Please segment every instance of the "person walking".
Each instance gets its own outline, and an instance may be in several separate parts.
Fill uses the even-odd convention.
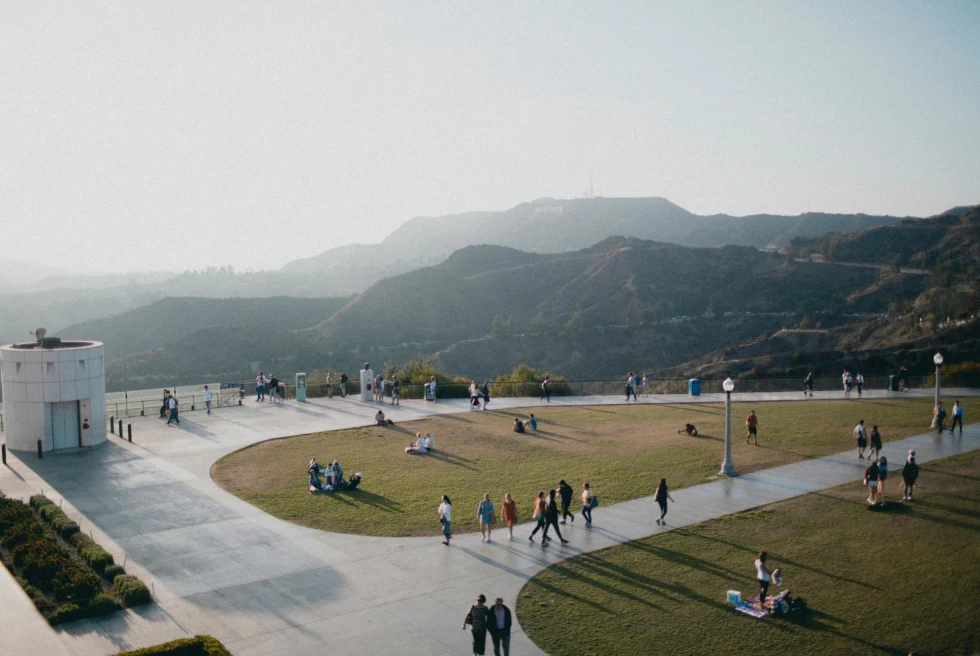
[[[572,487],[566,483],[566,482],[563,478],[559,483],[558,491],[561,501],[562,518],[560,523],[564,525],[566,522],[566,518],[570,517],[572,522],[574,523],[574,514],[569,511],[570,504],[574,495],[574,491]]]
[[[174,395],[170,395],[168,403],[169,409],[169,417],[167,423],[169,425],[174,422],[179,425],[180,423],[178,411],[178,403],[176,398]]]
[[[883,445],[881,436],[877,425],[873,425],[870,435],[870,441],[869,458],[873,457],[876,461],[880,456],[880,452]]]
[[[887,458],[881,455],[878,459],[879,482],[878,487],[878,497],[879,503],[885,503],[885,493],[886,481],[889,476]]]
[[[804,395],[812,397],[813,395],[813,388],[814,386],[813,373],[809,371],[804,381]]]
[[[491,538],[492,525],[496,522],[494,505],[490,498],[489,493],[485,493],[478,507],[478,515],[482,537],[481,540],[490,544]]]
[[[481,395],[477,384],[475,380],[472,380],[469,386],[468,391],[470,400],[469,409],[472,410],[480,408],[480,399]]]
[[[485,411],[490,401],[490,392],[489,381],[485,380],[482,387],[481,391],[483,404],[482,409]]]
[[[541,399],[546,401],[550,403],[550,382],[548,377],[545,377],[541,385],[542,394]]]
[[[648,374],[644,371],[641,381],[641,392],[645,397],[648,396],[648,391],[649,379]]]
[[[867,486],[869,495],[867,501],[870,505],[874,505],[877,493],[878,479],[879,474],[877,462],[872,460],[870,465],[866,468],[864,478],[864,484]]]
[[[205,403],[207,410],[206,414],[211,415],[212,393],[210,389],[209,389],[208,385],[204,385],[204,397]]]
[[[941,435],[947,412],[941,401],[937,403],[934,413],[934,420],[937,431]]]
[[[745,423],[747,430],[746,443],[749,443],[750,438],[755,440],[755,445],[758,446],[757,436],[758,430],[758,420],[755,412],[753,409],[746,418]]]
[[[595,502],[595,498],[591,491],[589,482],[585,482],[583,485],[583,490],[581,497],[583,505],[582,508],[581,513],[586,522],[585,527],[590,528],[592,524],[592,509]]]
[[[512,617],[510,609],[503,604],[503,599],[499,597],[495,599],[495,604],[491,609],[491,619],[489,629],[494,651],[494,656],[509,656],[510,639],[510,635],[512,624]]]
[[[426,400],[430,400],[434,403],[437,399],[437,382],[434,374],[430,379],[429,383],[425,387],[428,389],[429,393],[426,397]]]
[[[759,604],[760,609],[765,609],[765,603],[768,592],[771,575],[771,571],[767,564],[767,552],[763,551],[759,555],[755,561],[755,565],[757,572],[757,579],[760,585]]]
[[[958,424],[962,436],[963,426],[963,420],[964,416],[963,407],[957,399],[954,403],[952,410],[952,421],[950,431],[952,434]]]
[[[167,417],[169,412],[169,404],[170,394],[169,390],[164,389],[162,405],[160,411],[160,419]]]
[[[911,450],[902,471],[902,476],[904,485],[903,496],[901,502],[911,501],[916,481],[919,475],[919,468],[915,460],[915,451]]]
[[[268,395],[270,403],[276,403],[278,399],[278,394],[279,380],[273,372],[268,380]]]
[[[655,499],[659,506],[661,513],[660,517],[656,520],[656,524],[662,526],[666,526],[665,517],[667,513],[667,500],[674,501],[670,495],[665,478],[662,478],[655,491]]]
[[[485,604],[486,598],[483,594],[479,594],[476,600],[476,604],[471,606],[464,620],[462,628],[465,632],[468,623],[470,625],[473,639],[473,652],[474,656],[485,656],[486,637],[491,618],[491,613],[489,609]]]
[[[260,371],[259,375],[257,376],[255,381],[256,385],[257,398],[256,399],[257,402],[265,400],[265,389],[266,379],[263,372]]]
[[[634,385],[634,372],[629,372],[626,382],[626,389],[625,387],[626,396],[625,401],[629,402],[631,395],[635,401],[636,397]]]
[[[545,518],[546,524],[542,540],[544,546],[549,539],[547,533],[549,528],[553,527],[560,540],[561,544],[567,544],[568,540],[564,539],[560,531],[558,523],[559,513],[559,508],[555,489],[549,490],[549,499],[545,511]]]
[[[545,518],[545,492],[539,491],[534,502],[532,519],[538,523],[533,530],[529,537],[529,541],[534,542],[534,536],[539,530],[543,531],[546,527]],[[542,545],[547,540],[542,533]]]
[[[383,373],[379,373],[376,378],[374,388],[375,401],[378,403],[384,403],[384,394],[385,384],[384,377]]]
[[[516,503],[513,499],[511,493],[507,492],[505,496],[503,504],[503,515],[508,528],[509,539],[513,539],[513,527],[517,520],[517,514]]]
[[[342,398],[347,398],[347,384],[349,379],[346,373],[341,369],[339,377],[339,385]]]
[[[442,527],[442,531],[445,538],[443,544],[448,546],[452,537],[451,522],[451,514],[452,510],[451,506],[451,502],[448,496],[443,495],[438,510],[439,517]]]
[[[864,383],[864,376],[859,371],[856,375],[855,381],[857,387],[858,397],[861,397],[863,389]]]
[[[853,430],[853,434],[856,440],[858,455],[859,459],[864,459],[864,451],[867,446],[867,441],[866,430],[863,419],[861,419]]]
[[[391,391],[392,397],[392,405],[400,405],[400,398],[401,384],[396,374],[392,381]]]

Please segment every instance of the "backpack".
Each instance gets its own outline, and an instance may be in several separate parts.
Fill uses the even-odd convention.
[[[597,496],[593,495],[591,496],[590,505],[590,509],[595,508],[599,506],[599,501]]]

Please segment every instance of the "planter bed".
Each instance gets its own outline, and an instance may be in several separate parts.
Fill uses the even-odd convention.
[[[17,499],[0,498],[0,560],[14,575],[40,611],[52,625],[77,619],[104,615],[123,607],[130,607],[152,601],[149,590],[138,578],[127,575],[122,567],[114,564],[113,557],[88,536],[80,532],[78,524],[70,520],[62,510],[43,495],[35,495],[28,505]]]
[[[154,646],[120,653],[115,656],[231,656],[230,652],[216,639],[207,635],[198,635],[191,638],[180,639]]]

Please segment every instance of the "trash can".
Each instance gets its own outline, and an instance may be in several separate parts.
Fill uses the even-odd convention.
[[[426,401],[434,401],[435,399],[433,392],[429,383],[424,384],[424,393]]]
[[[691,378],[688,382],[688,391],[689,395],[694,396],[699,396],[701,392],[701,383],[700,379],[696,378]]]
[[[900,381],[898,376],[894,375],[889,375],[888,380],[888,390],[896,392],[900,390]]]
[[[298,402],[306,402],[307,382],[307,373],[295,373],[295,400]]]

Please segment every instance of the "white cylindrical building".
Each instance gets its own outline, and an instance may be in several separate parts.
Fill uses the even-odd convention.
[[[103,343],[90,341],[65,341],[49,338],[33,343],[0,346],[0,381],[2,385],[4,435],[7,448],[23,451],[36,451],[40,439],[43,451],[60,450],[98,445],[106,441],[104,350]]]

